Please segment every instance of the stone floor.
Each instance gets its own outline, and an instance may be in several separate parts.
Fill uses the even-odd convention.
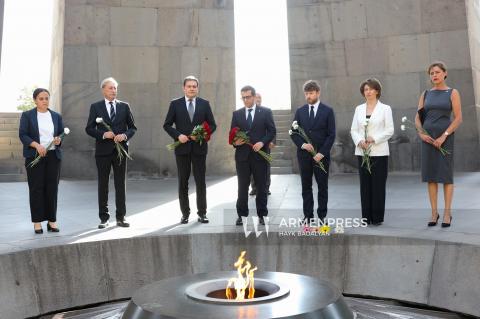
[[[236,176],[231,177],[211,177],[207,178],[208,216],[212,222],[208,224],[198,224],[193,213],[190,223],[186,225],[179,225],[180,214],[177,196],[177,179],[147,180],[129,180],[127,184],[127,217],[132,226],[126,229],[113,226],[103,230],[98,229],[96,182],[63,180],[60,183],[58,210],[58,222],[61,232],[56,234],[46,232],[42,235],[35,235],[30,220],[28,201],[28,187],[26,183],[0,183],[0,209],[3,225],[0,235],[0,254],[32,248],[64,244],[167,233],[186,233],[243,231],[242,227],[235,227],[235,204],[237,189]],[[480,184],[480,173],[457,173],[452,215],[454,216],[451,229],[443,229],[438,226],[430,229],[426,226],[430,213],[426,185],[420,182],[419,176],[414,174],[390,174],[388,184],[385,223],[380,227],[356,228],[347,229],[348,232],[424,238],[476,244],[480,245],[480,198],[478,191]],[[270,231],[278,231],[283,217],[302,217],[302,202],[299,175],[272,175],[272,194],[269,198],[270,220]],[[360,203],[358,175],[353,174],[331,176],[329,186],[329,217],[360,217]],[[193,185],[190,200],[193,212],[195,212],[195,194]],[[113,184],[111,185],[110,208],[114,212]],[[440,191],[439,207],[443,207],[443,192]],[[254,197],[250,196],[250,207],[254,207]],[[256,215],[252,208],[251,214]]]

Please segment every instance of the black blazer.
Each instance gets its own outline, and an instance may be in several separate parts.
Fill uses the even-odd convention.
[[[163,125],[164,130],[176,141],[178,140],[178,136],[182,134],[189,136],[191,134],[194,127],[201,124],[205,121],[208,123],[213,133],[216,129],[216,124],[210,105],[208,101],[198,97],[195,98],[195,110],[192,122],[188,113],[185,97],[181,97],[170,102],[170,106]],[[208,153],[208,143],[202,143],[202,145],[194,141],[189,141],[178,146],[175,150],[175,155],[184,155],[188,154],[203,155]],[[176,127],[172,127],[174,123]]]
[[[30,110],[23,112],[21,116],[19,128],[19,137],[23,145],[23,156],[26,158],[31,158],[35,157],[36,153],[36,149],[29,146],[34,141],[40,144],[40,137],[37,116],[37,110],[38,109],[34,108]],[[64,129],[62,118],[60,114],[56,112],[49,109],[52,119],[54,127],[54,136],[58,136],[63,133]],[[62,155],[61,144],[56,146],[55,153],[58,159],[62,160]]]
[[[251,128],[249,131],[248,128],[246,118],[245,107],[242,108],[233,112],[232,117],[231,128],[235,127],[239,127],[241,130],[246,132],[250,139],[250,143],[254,144],[260,141],[264,144],[262,150],[268,153],[269,151],[269,143],[276,138],[276,129],[273,117],[272,111],[268,108],[260,106],[256,106],[256,108]],[[258,160],[265,160],[259,155],[249,146],[245,144],[240,146],[234,146],[236,149],[235,156],[235,160],[240,161],[247,161],[250,153],[254,153]]]
[[[116,100],[116,114],[114,122],[112,123],[105,104],[105,100],[104,99],[91,105],[89,116],[85,130],[87,134],[96,139],[96,143],[95,156],[103,156],[110,155],[114,151],[115,143],[112,139],[103,139],[103,134],[108,131],[102,123],[96,123],[96,118],[101,117],[105,123],[109,125],[115,135],[122,134],[126,134],[128,142],[137,131],[131,111],[128,103]],[[122,144],[128,152],[128,143],[127,141],[123,141]]]
[[[330,152],[334,142],[336,133],[334,113],[332,108],[322,103],[320,103],[318,107],[313,126],[310,128],[309,113],[309,105],[307,104],[298,108],[295,114],[294,120],[297,121],[298,125],[304,129],[307,135],[311,140],[316,150],[329,160],[330,156]],[[305,157],[311,157],[311,154],[301,148],[302,144],[306,142],[298,135],[291,135],[291,138],[297,147],[297,155]]]

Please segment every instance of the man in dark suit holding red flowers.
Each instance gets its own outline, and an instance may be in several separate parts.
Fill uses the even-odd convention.
[[[182,211],[181,224],[187,224],[190,212],[188,193],[188,182],[192,167],[196,186],[197,206],[198,222],[203,223],[210,222],[206,216],[207,211],[205,173],[206,173],[206,158],[208,150],[207,140],[201,143],[196,142],[192,132],[195,126],[200,125],[206,122],[210,128],[212,133],[216,130],[216,125],[210,105],[208,101],[198,97],[199,83],[198,79],[193,76],[187,76],[184,80],[183,85],[183,89],[185,96],[171,101],[169,108],[163,127],[166,132],[176,141],[180,142],[179,146],[175,148],[175,153],[178,175],[178,189],[181,213]]]
[[[249,140],[247,145],[245,140],[239,139],[233,140],[230,138],[235,149],[235,157],[238,185],[238,196],[236,206],[238,217],[236,221],[237,226],[243,225],[242,217],[247,217],[249,213],[248,204],[248,191],[250,183],[250,177],[252,174],[257,187],[256,206],[260,224],[265,225],[264,217],[268,215],[267,202],[267,172],[269,163],[259,153],[261,150],[267,153],[270,142],[276,137],[276,131],[272,111],[268,108],[263,107],[255,104],[255,89],[250,86],[246,86],[241,89],[241,97],[245,107],[233,112],[231,126],[245,132]]]

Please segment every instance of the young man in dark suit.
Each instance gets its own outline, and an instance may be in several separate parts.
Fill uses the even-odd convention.
[[[328,192],[328,176],[330,161],[330,151],[335,139],[335,121],[333,109],[320,102],[320,87],[317,82],[310,80],[305,83],[303,88],[307,103],[297,109],[294,119],[305,132],[313,144],[306,143],[300,136],[294,134],[290,136],[297,147],[297,157],[299,165],[302,187],[303,209],[305,220],[309,221],[313,218],[314,202],[312,188],[312,175],[314,175],[318,186],[318,207],[317,212],[318,218],[323,220],[327,214]],[[327,173],[326,173],[316,164],[321,161]],[[310,153],[317,151],[314,156]]]
[[[209,145],[205,142],[201,144],[195,141],[195,137],[190,136],[194,127],[206,121],[210,127],[213,133],[216,129],[216,125],[210,105],[208,101],[198,97],[199,83],[198,79],[192,76],[187,76],[184,80],[183,85],[183,89],[185,96],[171,101],[169,108],[163,127],[166,132],[175,140],[183,143],[175,149],[175,153],[178,175],[178,189],[181,213],[182,211],[181,224],[187,224],[190,212],[188,193],[188,182],[192,167],[196,186],[197,206],[198,221],[201,223],[208,223],[209,221],[206,215],[207,211],[205,175],[206,171],[206,159]]]
[[[236,221],[237,226],[243,225],[242,217],[247,217],[249,212],[248,205],[248,192],[250,181],[250,177],[252,174],[257,187],[256,202],[257,213],[260,224],[265,225],[264,217],[268,215],[267,202],[267,178],[268,162],[258,154],[259,149],[268,153],[268,149],[270,142],[276,137],[276,130],[271,109],[255,105],[255,89],[250,86],[246,86],[241,89],[241,97],[245,107],[233,112],[231,126],[231,128],[237,127],[242,131],[246,132],[253,147],[245,144],[245,141],[241,140],[234,141],[236,167],[238,183],[238,196],[236,206],[238,217]]]
[[[102,81],[101,87],[104,99],[91,105],[86,128],[86,133],[96,139],[95,157],[98,175],[98,198],[100,225],[97,227],[101,229],[108,226],[110,214],[108,208],[108,187],[111,168],[113,168],[115,190],[116,216],[117,225],[121,227],[130,227],[129,223],[125,219],[126,212],[125,197],[126,163],[127,159],[125,157],[120,162],[115,143],[120,143],[128,153],[128,141],[133,137],[137,130],[129,104],[116,99],[118,83],[114,78],[109,77]],[[102,118],[103,121],[111,127],[112,131],[110,131],[102,124],[97,122],[96,118]]]

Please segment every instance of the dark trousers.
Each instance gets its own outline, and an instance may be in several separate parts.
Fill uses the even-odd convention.
[[[250,183],[250,176],[253,175],[253,178],[257,187],[256,201],[257,215],[260,217],[268,215],[267,202],[267,193],[266,188],[268,165],[266,161],[256,154],[251,153],[246,161],[236,161],[236,168],[238,184],[238,192],[236,206],[238,216],[248,216],[249,212],[248,205],[248,191]]]
[[[29,191],[29,197],[31,216],[32,222],[37,223],[45,221],[56,222],[57,201],[58,189],[60,174],[61,161],[57,157],[54,151],[48,151],[46,157],[42,158],[36,165],[30,168],[29,165],[33,160],[35,158],[28,158],[25,162]]]
[[[178,176],[178,191],[181,211],[183,216],[188,217],[190,213],[190,210],[188,194],[188,184],[192,167],[193,169],[193,174],[196,186],[196,194],[197,214],[200,216],[205,216],[207,209],[205,173],[206,173],[206,154],[202,155],[188,154],[186,155],[176,155],[176,159]]]
[[[371,175],[366,168],[361,166],[362,162],[362,156],[357,156],[359,169],[361,202],[362,210],[362,218],[366,219],[368,223],[378,223],[384,221],[386,190],[386,184],[388,172],[388,156],[371,156]]]
[[[312,157],[297,156],[298,160],[302,185],[303,210],[305,218],[313,218],[314,204],[312,185],[312,175],[314,176],[318,187],[318,205],[317,212],[318,218],[323,219],[327,216],[328,192],[328,184],[329,160],[323,158],[322,162],[327,172],[327,174],[316,165]]]
[[[269,163],[267,166],[267,180],[266,182],[267,194],[270,189],[271,181],[271,166]],[[252,192],[256,193],[257,192],[257,188],[252,174],[251,178],[250,183],[252,190]]]
[[[98,176],[98,195],[99,217],[101,221],[107,221],[110,216],[108,206],[109,180],[111,168],[113,167],[114,182],[115,190],[116,216],[116,220],[123,220],[126,214],[126,207],[125,203],[126,199],[126,163],[127,159],[124,157],[120,164],[116,149],[111,155],[105,156],[97,156],[96,161]]]

